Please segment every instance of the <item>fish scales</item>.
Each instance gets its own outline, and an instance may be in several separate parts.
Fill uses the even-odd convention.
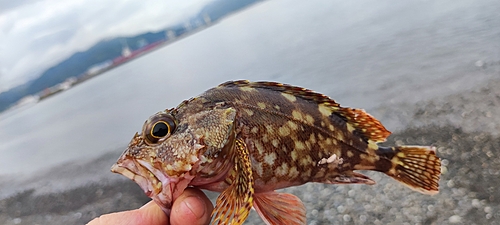
[[[251,207],[255,208],[266,224],[305,224],[305,208],[297,196],[273,191],[277,189],[313,182],[332,184],[375,184],[370,178],[355,172],[355,170],[372,170],[382,172],[413,189],[426,194],[437,194],[440,171],[440,159],[436,156],[434,147],[420,146],[405,146],[387,147],[377,146],[390,134],[380,122],[362,110],[343,107],[325,95],[303,88],[272,82],[251,82],[243,80],[227,82],[208,90],[199,96],[185,101],[175,108],[156,113],[145,122],[141,134],[137,133],[112,170],[134,180],[169,215],[172,203],[188,185],[220,192],[214,211],[212,224],[240,224],[244,222]]]
[[[318,102],[313,98],[308,99],[301,97],[302,89],[286,89],[286,87],[265,83],[258,85],[258,83],[250,87],[243,85],[224,85],[206,92],[199,97],[211,104],[225,103],[225,107],[234,107],[239,113],[237,126],[241,131],[241,135],[249,146],[254,173],[257,182],[264,186],[256,185],[256,189],[272,190],[290,186],[286,184],[280,184],[286,186],[277,186],[279,181],[284,180],[299,183],[305,183],[311,181],[314,174],[318,174],[319,170],[325,170],[323,174],[329,174],[352,170],[353,166],[360,163],[359,154],[366,154],[368,142],[359,136],[351,134],[347,127],[347,122],[339,116],[334,114],[328,117],[322,115],[318,108]],[[318,162],[323,158],[330,158],[333,154],[344,160],[340,167],[328,168],[326,164],[318,166]],[[269,87],[282,87],[279,91]],[[348,155],[347,151],[353,153]],[[285,93],[291,96],[283,95]],[[314,177],[318,179],[322,177]]]

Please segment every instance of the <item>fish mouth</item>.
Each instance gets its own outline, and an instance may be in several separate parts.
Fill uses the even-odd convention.
[[[178,179],[176,178],[169,177],[159,170],[153,167],[149,162],[138,159],[127,159],[121,160],[121,159],[111,167],[111,171],[122,175],[134,181],[138,184],[148,197],[152,198],[162,209],[169,216],[172,207],[174,190]]]

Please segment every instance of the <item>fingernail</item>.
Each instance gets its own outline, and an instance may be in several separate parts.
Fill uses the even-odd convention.
[[[204,216],[206,210],[204,204],[203,200],[195,196],[191,196],[184,199],[183,204],[186,207],[199,219]]]

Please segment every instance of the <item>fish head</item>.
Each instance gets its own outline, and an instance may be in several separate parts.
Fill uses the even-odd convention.
[[[173,114],[170,109],[156,113],[144,123],[141,133],[136,133],[125,150],[111,169],[112,172],[121,174],[137,183],[149,197],[157,203],[167,215],[170,215],[172,205],[175,200],[190,184],[197,174],[204,166],[212,161],[211,157],[217,154],[225,145],[227,138],[232,131],[232,124],[235,112],[226,110],[213,112],[204,112],[188,114]],[[224,121],[225,125],[219,122]]]

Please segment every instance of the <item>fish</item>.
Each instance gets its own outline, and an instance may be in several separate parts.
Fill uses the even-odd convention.
[[[406,186],[421,193],[432,195],[438,193],[441,163],[434,146],[417,146],[413,145],[385,147],[380,145],[391,133],[376,119],[362,109],[343,107],[327,96],[308,89],[275,82],[239,80],[226,82],[208,90],[196,97],[181,102],[178,106],[155,113],[145,121],[141,133],[136,133],[111,170],[136,182],[162,209],[169,217],[173,202],[189,186],[221,193],[216,200],[210,224],[243,224],[253,207],[266,224],[306,224],[306,210],[301,200],[292,194],[277,192],[275,190],[312,182],[328,184],[375,184],[375,180],[355,171],[366,170],[382,172]]]

